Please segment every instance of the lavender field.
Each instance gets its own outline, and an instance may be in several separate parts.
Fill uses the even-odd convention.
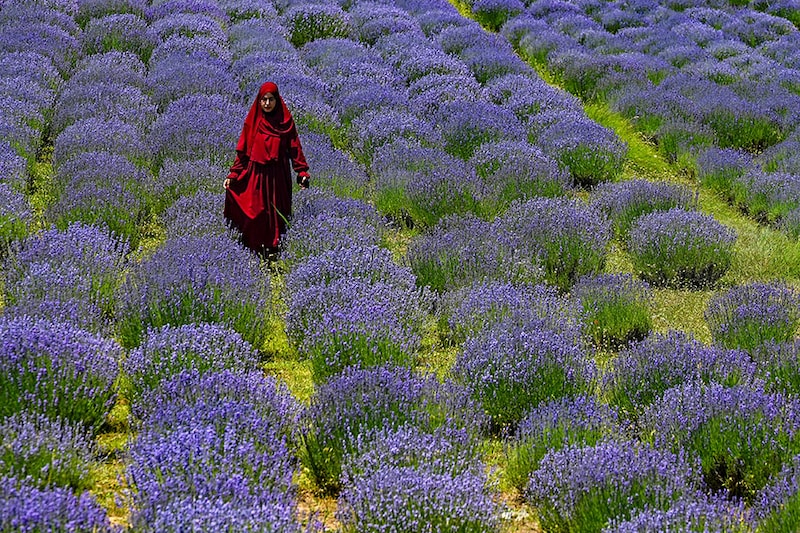
[[[598,532],[796,532],[800,526],[800,1],[792,0],[0,0],[0,532]],[[224,183],[247,110],[263,81],[275,81],[294,116],[311,173],[311,189],[294,191],[294,210],[277,260],[269,262],[245,249],[223,219]]]

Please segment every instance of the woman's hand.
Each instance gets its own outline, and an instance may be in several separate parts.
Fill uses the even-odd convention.
[[[308,189],[310,186],[310,177],[307,175],[303,175],[305,176],[302,176],[298,183],[301,189]]]
[[[229,188],[231,182],[231,178],[225,178],[224,183],[224,188],[227,189]]]

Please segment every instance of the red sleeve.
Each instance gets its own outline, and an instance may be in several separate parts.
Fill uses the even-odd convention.
[[[289,153],[292,164],[293,170],[301,176],[306,175],[309,167],[305,159],[299,137],[295,129],[292,130],[293,135],[292,135],[289,149]]]
[[[249,160],[247,156],[244,152],[237,151],[237,155],[235,160],[233,164],[230,168],[227,178],[233,180],[237,180],[238,178],[247,166]]]

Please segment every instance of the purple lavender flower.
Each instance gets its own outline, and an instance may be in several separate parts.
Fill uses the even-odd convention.
[[[46,90],[53,91],[53,97],[55,97],[54,91],[63,83],[63,79],[50,58],[43,54],[32,50],[0,53],[0,73],[4,77],[19,77],[33,81]]]
[[[322,531],[312,524],[305,529],[298,520],[296,505],[282,498],[277,501],[268,500],[256,502],[246,502],[232,501],[220,496],[194,497],[188,496],[183,498],[177,497],[158,506],[154,516],[148,518],[147,523],[137,523],[137,529],[146,532],[178,533],[185,530],[186,524],[191,524],[192,530],[196,532],[212,533],[222,531],[254,532],[267,531],[277,531],[291,533]]]
[[[437,48],[428,48],[424,47],[413,54],[404,54],[400,55],[396,65],[397,69],[409,85],[427,75],[433,74],[463,76],[469,76],[469,71],[465,63]]]
[[[409,97],[413,99],[415,109],[422,113],[435,113],[443,103],[458,101],[473,101],[481,98],[481,84],[470,74],[448,74],[432,73],[423,75],[409,85],[408,90]]]
[[[210,57],[228,66],[232,61],[232,53],[226,42],[207,36],[197,36],[189,37],[181,35],[172,35],[152,49],[148,63],[152,67],[172,56],[181,57]]]
[[[743,177],[753,159],[745,152],[729,148],[725,149],[715,148],[710,148],[697,155],[698,177],[701,182],[722,194],[730,200],[734,199],[734,184],[738,182],[738,178]]]
[[[329,137],[320,134],[308,133],[303,136],[303,146],[307,161],[314,172],[315,187],[321,187],[332,192],[336,196],[355,198],[365,198],[368,185],[369,178],[364,168],[355,162],[350,155],[334,147]]]
[[[733,287],[723,292],[713,295],[705,310],[704,315],[715,343],[728,348],[738,348],[750,351],[767,342],[784,342],[792,340],[800,323],[800,294],[786,283],[774,282],[753,282]]]
[[[380,109],[373,111],[368,111],[354,119],[350,125],[351,136],[353,137],[353,146],[361,162],[368,166],[376,152],[385,145],[397,139],[404,139],[415,140],[427,146],[439,144],[441,136],[435,128],[434,124],[399,109]]]
[[[516,140],[525,138],[525,128],[513,112],[489,102],[481,101],[477,102],[451,102],[441,105],[437,112],[436,121],[444,142],[444,149],[449,153],[466,160],[470,158],[478,147],[487,143],[505,140]]]
[[[53,114],[52,127],[56,134],[60,133],[67,127],[78,121],[91,118],[100,119],[120,119],[125,123],[135,127],[140,131],[144,131],[152,123],[156,116],[157,108],[149,96],[139,88],[123,82],[119,83],[98,83],[76,84],[69,82],[60,94],[58,103]]]
[[[685,186],[663,182],[655,182],[642,179],[632,179],[620,182],[608,183],[600,183],[590,194],[590,204],[596,207],[611,220],[616,234],[622,239],[626,238],[631,227],[639,216],[656,211],[666,211],[675,207],[691,209],[693,204],[693,196],[690,190]]]
[[[422,30],[428,38],[433,38],[447,28],[453,26],[463,26],[473,23],[470,19],[464,17],[449,5],[444,4],[436,8],[432,8],[424,11],[416,15],[416,17]]]
[[[574,529],[589,532],[600,532],[612,518],[626,519],[646,508],[666,510],[677,500],[696,497],[701,486],[695,467],[682,455],[656,449],[636,441],[604,441],[592,446],[574,445],[546,454],[539,463],[539,468],[532,473],[527,493],[529,502],[537,507],[541,524],[545,530]]]
[[[155,120],[150,131],[148,142],[158,168],[164,159],[191,160],[206,158],[213,164],[229,163],[240,132],[240,122],[233,117],[242,117],[246,114],[242,106],[219,94],[192,94],[171,102],[164,113]]]
[[[152,190],[156,199],[155,212],[161,212],[170,206],[181,197],[190,197],[202,190],[210,193],[219,192],[219,177],[224,175],[227,171],[227,166],[221,162],[213,163],[207,159],[183,159],[177,160],[165,159],[162,164],[157,177],[153,184]]]
[[[206,423],[217,422],[234,425],[238,416],[256,421],[257,426],[267,427],[294,440],[301,412],[301,406],[282,381],[265,375],[260,371],[243,371],[226,370],[202,372],[195,370],[186,370],[165,377],[156,389],[143,392],[139,402],[132,406],[134,416],[139,420],[140,427],[165,433],[179,426],[191,425],[196,420]],[[186,416],[192,412],[196,416]],[[215,412],[224,414],[218,417]]]
[[[486,185],[488,198],[485,202],[490,205],[487,212],[493,214],[503,213],[514,200],[559,196],[572,188],[572,178],[555,161],[534,145],[518,141],[503,141],[498,143],[490,143],[480,146],[469,160],[469,165],[474,167],[478,175]]]
[[[207,97],[218,95],[234,102],[242,101],[238,82],[230,71],[228,63],[222,60],[203,52],[196,52],[189,55],[178,53],[173,53],[155,62],[151,61],[148,82],[153,89],[154,100],[162,108],[183,97],[190,97],[197,94],[201,94]]]
[[[490,48],[494,46],[507,49],[508,45],[503,39],[498,36],[494,36],[486,31],[478,24],[474,22],[460,25],[452,25],[444,29],[435,36],[435,43],[446,53],[458,56],[466,49],[483,45]]]
[[[357,5],[349,11],[352,25],[356,30],[360,41],[373,45],[383,37],[401,34],[406,34],[417,39],[424,37],[419,25],[410,14],[403,10],[393,6],[366,3]]]
[[[131,13],[144,16],[149,2],[142,0],[84,0],[79,3],[75,16],[76,21],[83,27],[91,18],[98,18],[106,15],[113,14]]]
[[[621,171],[627,155],[627,145],[610,130],[588,119],[575,122],[563,121],[552,125],[543,130],[536,141],[544,151],[551,153],[560,164],[569,170],[576,184],[591,186],[601,182],[613,180]]]
[[[220,22],[211,16],[200,13],[175,12],[167,14],[151,23],[148,30],[158,41],[165,42],[170,36],[199,37],[206,37],[222,43],[227,42],[227,36]]]
[[[472,12],[478,22],[491,31],[499,31],[506,22],[523,12],[525,8],[525,4],[520,0],[475,0],[472,4]]]
[[[4,53],[25,52],[35,52],[49,58],[58,71],[62,73],[68,72],[72,64],[79,55],[80,44],[77,38],[62,28],[58,26],[44,22],[15,22],[0,26],[0,52]]]
[[[494,237],[491,223],[471,215],[444,217],[436,226],[418,236],[409,243],[406,258],[420,285],[425,285],[438,292],[466,286],[481,280],[512,281],[538,281],[541,277],[541,272],[533,265],[518,261],[514,261],[513,250],[505,247]]]
[[[106,83],[113,84],[120,84],[139,88],[145,93],[147,88],[146,79],[146,64],[138,56],[131,52],[110,51],[81,58],[77,63],[74,71],[69,78],[69,84],[75,87]]]
[[[452,371],[455,380],[465,385],[474,400],[481,404],[496,429],[516,426],[527,411],[545,401],[586,392],[597,375],[597,369],[589,355],[569,338],[544,328],[535,321],[529,325],[520,326],[508,321],[503,321],[466,341],[463,351],[458,355]]]
[[[10,242],[23,239],[28,235],[33,216],[28,200],[21,192],[17,192],[10,184],[6,183],[0,182],[0,240],[1,246],[7,246]]]
[[[608,394],[610,403],[634,415],[642,409],[658,400],[667,389],[692,381],[717,382],[730,386],[751,382],[755,371],[755,366],[746,352],[735,350],[728,350],[705,345],[684,333],[674,329],[664,334],[654,334],[621,350],[618,356],[610,362],[609,368],[604,375],[602,387]]]
[[[465,430],[473,440],[481,435],[485,427],[485,418],[463,389],[450,383],[441,384],[434,376],[420,376],[406,368],[377,367],[369,369],[349,368],[319,387],[305,413],[300,456],[316,486],[328,492],[336,492],[340,487],[339,480],[344,456],[366,445],[364,438],[374,430],[413,427],[429,434],[438,431]]]
[[[465,429],[442,426],[430,432],[413,425],[406,425],[398,427],[377,427],[356,436],[351,451],[344,457],[341,480],[344,487],[358,483],[358,478],[375,472],[384,467],[401,468],[412,468],[426,473],[456,476],[467,473],[479,474],[485,470],[485,466],[480,459],[479,448],[479,441]]]
[[[523,202],[517,202],[493,222],[493,234],[501,235],[505,245],[515,252],[513,260],[537,266],[543,270],[545,280],[565,292],[580,276],[601,271],[605,262],[607,246],[611,237],[610,223],[599,211],[576,200],[560,197],[556,198],[536,198]]]
[[[527,75],[535,75],[535,71],[509,48],[485,48],[478,45],[464,49],[459,55],[471,72],[480,83],[485,84],[496,78],[508,75],[518,74]]]
[[[759,524],[762,530],[788,533],[797,529],[800,524],[797,508],[798,504],[798,494],[800,485],[798,475],[800,464],[800,456],[796,456],[787,461],[782,469],[769,484],[759,491],[754,501],[754,511],[761,520]]]
[[[40,489],[22,480],[11,477],[0,477],[0,529],[12,531],[61,531],[71,533],[90,531],[98,533],[112,533],[120,530],[111,526],[105,511],[87,491],[77,496],[73,490],[65,488]]]
[[[705,484],[711,492],[724,491],[729,495],[752,501],[756,493],[765,486],[781,469],[783,464],[800,451],[796,436],[798,428],[797,403],[779,394],[767,393],[758,388],[738,385],[729,388],[716,383],[690,382],[681,386],[668,389],[660,400],[647,408],[640,419],[644,433],[651,436],[656,446],[677,451],[682,450],[699,459]]]
[[[583,314],[580,305],[559,293],[556,288],[545,284],[536,285],[516,284],[500,282],[480,282],[445,294],[439,303],[438,309],[440,322],[446,320],[450,333],[450,339],[457,343],[478,336],[496,323],[510,321],[520,326],[538,321],[544,327],[567,337],[575,339],[576,343],[580,342]]]
[[[365,368],[386,364],[410,367],[421,342],[420,326],[424,316],[424,308],[415,287],[405,288],[390,282],[374,282],[367,279],[344,278],[330,281],[327,285],[310,286],[292,295],[286,319],[288,337],[297,345],[299,353],[310,358],[313,378],[317,382],[322,382],[350,365]]]
[[[0,142],[0,183],[9,185],[12,190],[22,193],[27,183],[27,164],[25,159],[6,139]],[[8,206],[19,205],[14,202],[9,202]]]
[[[78,490],[84,490],[91,487],[90,466],[94,444],[89,433],[81,424],[67,421],[59,418],[51,418],[44,414],[27,411],[19,411],[0,420],[0,438],[4,444],[0,455],[0,478],[7,477],[22,479],[41,488],[50,487],[66,487]]]
[[[113,50],[136,53],[143,61],[147,61],[153,48],[158,42],[154,35],[148,31],[148,24],[141,16],[129,13],[108,14],[102,17],[90,19],[85,27],[81,37],[83,52],[87,55],[108,52]]]
[[[184,196],[177,199],[160,217],[164,228],[167,239],[191,236],[195,237],[226,235],[235,241],[237,237],[236,232],[230,227],[223,215],[224,195],[219,193],[213,193],[201,190],[190,196]]]
[[[659,285],[699,287],[713,285],[726,273],[731,264],[736,232],[715,220],[712,216],[678,207],[667,211],[649,213],[638,218],[629,232],[627,244],[637,274],[650,283]]]
[[[152,21],[156,21],[165,18],[178,15],[200,15],[214,19],[222,24],[229,20],[223,5],[213,0],[161,0],[155,3],[146,10],[147,17]]]
[[[574,445],[592,446],[607,438],[614,438],[622,433],[622,426],[619,415],[616,409],[600,403],[591,396],[579,395],[544,402],[526,413],[512,439],[506,443],[505,452],[508,462],[506,469],[506,477],[514,487],[523,492],[527,487],[531,473],[537,469],[541,460],[548,452],[555,451]]]
[[[53,152],[53,162],[56,169],[65,163],[71,158],[86,152],[104,152],[120,155],[141,166],[145,166],[149,161],[151,153],[144,141],[142,131],[134,125],[129,124],[117,116],[108,118],[90,118],[79,120],[68,126],[55,138]]]
[[[572,289],[571,296],[579,301],[585,313],[585,330],[597,347],[620,347],[631,341],[640,340],[648,335],[652,327],[651,310],[653,299],[649,285],[645,282],[637,280],[627,273],[588,275],[580,278]]]
[[[129,483],[135,490],[132,503],[135,509],[130,521],[136,529],[151,530],[160,519],[161,509],[166,508],[168,513],[174,513],[174,503],[190,500],[225,501],[238,508],[259,507],[273,508],[287,506],[292,509],[294,497],[292,482],[294,466],[283,439],[265,427],[259,435],[238,431],[235,427],[220,430],[214,427],[197,424],[190,428],[182,427],[168,433],[141,431],[129,448],[130,462],[126,474]]]
[[[0,382],[0,414],[7,416],[26,408],[84,424],[93,431],[98,430],[116,400],[115,385],[122,350],[116,343],[67,324],[26,317],[4,319],[0,321],[0,336],[2,343]]]
[[[129,383],[129,398],[133,404],[137,404],[140,397],[146,392],[156,389],[162,381],[179,372],[192,370],[201,373],[218,372],[226,369],[241,372],[254,370],[258,363],[258,352],[236,332],[223,326],[212,324],[189,324],[180,326],[165,326],[159,329],[148,331],[140,346],[132,350],[122,366]]]
[[[401,266],[395,262],[390,251],[386,248],[373,245],[361,246],[338,250],[331,250],[309,257],[302,262],[295,265],[285,278],[285,286],[288,302],[295,295],[306,289],[316,286],[326,286],[341,279],[362,279],[372,283],[383,282],[405,290],[413,290],[416,286],[416,278],[408,267]]]
[[[486,487],[485,474],[467,473],[458,475],[436,474],[414,468],[386,466],[356,478],[351,485],[345,487],[340,497],[337,517],[349,531],[364,533],[381,529],[409,528],[414,531],[433,527],[437,530],[453,530],[473,533],[500,531],[499,507]]]
[[[128,347],[138,346],[147,329],[164,326],[206,322],[223,325],[237,332],[256,349],[260,349],[267,335],[266,314],[269,307],[269,278],[261,269],[254,255],[224,236],[207,237],[187,237],[169,240],[150,257],[140,263],[127,277],[120,290],[118,311],[120,336],[124,345]]]
[[[765,172],[756,169],[752,169],[738,178],[734,185],[734,200],[751,216],[760,222],[773,223],[782,219],[785,214],[800,206],[800,174],[792,174],[781,172]]]
[[[302,48],[305,44],[318,39],[335,38],[350,38],[354,32],[349,16],[341,7],[334,3],[306,4],[300,3],[287,9],[283,15],[286,27],[289,32],[289,39],[295,47]]]
[[[778,228],[783,232],[792,238],[797,239],[800,235],[800,207],[798,207],[785,214],[785,215],[778,224]]]
[[[742,502],[732,502],[723,498],[690,498],[679,500],[671,504],[668,509],[645,509],[626,520],[612,519],[602,533],[654,533],[666,531],[677,531],[713,533],[745,533],[757,530],[757,522],[752,511]]]
[[[114,294],[125,266],[125,257],[129,249],[128,243],[116,235],[103,228],[76,223],[61,231],[55,229],[33,234],[23,241],[14,244],[4,262],[5,286],[5,304],[10,307],[21,305],[30,310],[32,302],[62,303],[80,302],[87,312],[85,316],[79,312],[70,317],[83,326],[80,320],[82,316],[91,317],[94,313],[88,310],[95,309],[98,316],[104,316],[106,322],[114,307]]]

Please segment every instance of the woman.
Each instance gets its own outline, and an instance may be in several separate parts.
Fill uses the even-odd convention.
[[[279,94],[277,84],[268,81],[262,85],[248,113],[236,148],[237,156],[224,183],[226,193],[224,216],[241,231],[244,244],[253,250],[273,255],[279,247],[281,235],[285,232],[287,219],[291,216],[292,186],[290,163],[297,176],[297,180],[302,190],[309,186],[308,168],[292,116]]]

